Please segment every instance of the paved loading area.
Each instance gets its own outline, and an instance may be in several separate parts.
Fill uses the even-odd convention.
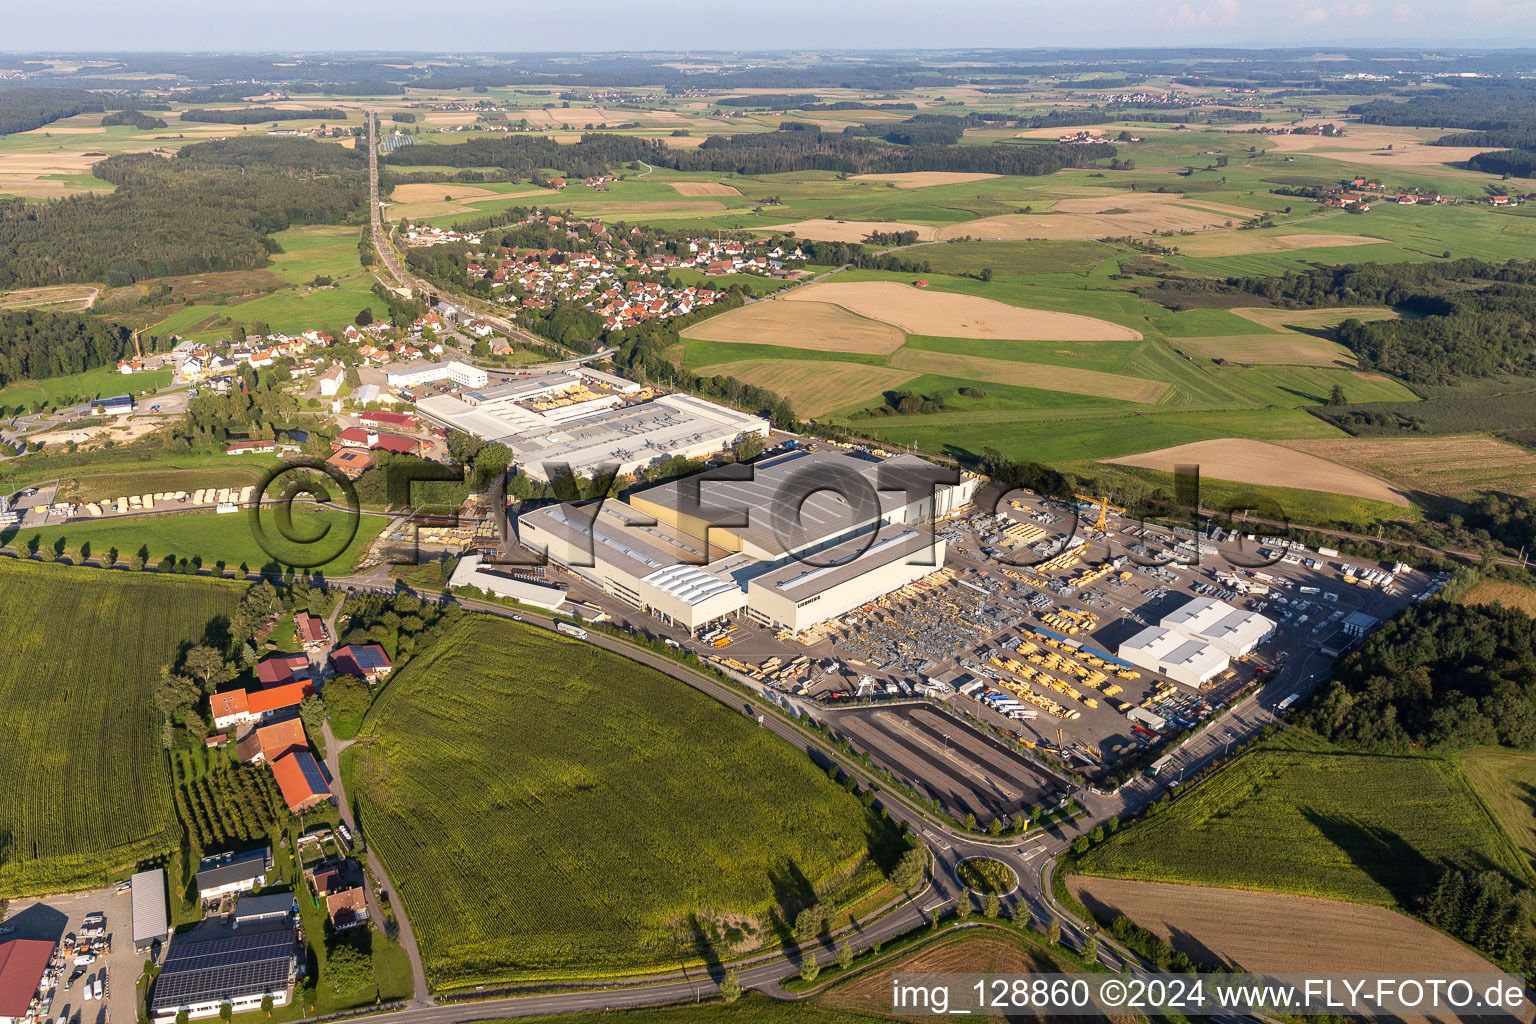
[[[928,796],[939,800],[947,812],[961,817],[970,812],[983,822],[1058,801],[1063,790],[1049,775],[993,739],[949,715],[923,704],[910,703],[875,707],[848,708],[825,712],[835,731],[847,737],[859,751],[867,751],[877,763]]]
[[[67,954],[47,1015],[52,1021],[66,1020],[71,1024],[103,1024],[131,1022],[137,1019],[135,983],[148,955],[135,953],[132,938],[131,897],[128,891],[119,893],[114,889],[11,902],[5,923],[17,930],[6,938],[42,939],[58,943],[68,934],[81,941],[84,918],[95,911],[106,915],[104,944],[111,951],[96,953],[93,963],[76,965],[74,953]],[[104,999],[86,999],[87,984],[101,981]]]

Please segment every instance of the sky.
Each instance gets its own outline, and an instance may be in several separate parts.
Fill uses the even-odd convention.
[[[1323,46],[1344,41],[1360,44],[1519,46],[1536,42],[1536,0],[1001,0],[777,0],[762,6],[716,0],[522,0],[437,6],[412,0],[266,0],[255,6],[192,0],[72,0],[62,7],[33,3],[6,3],[2,50],[387,50],[490,51],[837,48],[846,49],[1057,46],[1072,47],[1176,45]]]

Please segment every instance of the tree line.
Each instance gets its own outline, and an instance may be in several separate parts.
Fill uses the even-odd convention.
[[[367,198],[366,153],[310,140],[276,139],[261,136],[200,143],[186,148],[170,161],[150,153],[124,154],[97,162],[92,173],[120,187],[107,195],[79,195],[41,205],[16,200],[0,201],[0,287],[13,288],[99,280],[115,288],[149,278],[261,267],[279,247],[270,235],[295,224],[336,223],[362,217]]]
[[[33,130],[58,120],[82,113],[103,111],[105,107],[103,99],[95,93],[79,89],[42,87],[36,88],[27,87],[0,91],[0,136]]]
[[[348,118],[346,112],[338,108],[289,109],[259,106],[224,109],[190,108],[183,111],[181,117],[183,121],[238,124],[245,125],[290,120],[305,120],[344,121]]]
[[[1116,155],[1111,145],[1037,145],[965,147],[935,144],[898,145],[879,140],[823,134],[818,131],[779,131],[728,137],[712,135],[696,149],[671,149],[661,140],[587,133],[576,144],[562,145],[543,135],[506,135],[478,138],[450,147],[405,147],[382,158],[389,166],[444,165],[456,167],[498,167],[522,176],[531,176],[545,167],[559,167],[577,178],[605,173],[612,167],[643,160],[648,164],[681,171],[724,172],[754,175],[809,170],[823,170],[851,174],[933,170],[1022,175],[1041,175],[1067,168],[1087,167]]]
[[[137,109],[126,109],[106,114],[103,118],[101,123],[103,127],[120,126],[131,126],[144,131],[165,129],[169,126],[164,120]]]

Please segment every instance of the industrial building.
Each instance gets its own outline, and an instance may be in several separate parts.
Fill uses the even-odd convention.
[[[489,383],[489,375],[486,371],[456,360],[449,361],[405,364],[387,371],[386,380],[391,388],[405,388],[445,380],[467,388],[483,388]]]
[[[518,517],[519,541],[626,603],[693,632],[743,611],[763,625],[798,632],[847,612],[936,570],[943,564],[945,545],[926,528],[937,508],[942,517],[970,500],[977,481],[966,477],[957,484],[930,484],[936,468],[906,456],[881,462],[832,452],[798,451],[739,469],[737,480],[702,474],[631,494],[628,502],[546,506]],[[835,485],[848,496],[825,489]]]
[[[1222,601],[1207,597],[1195,597],[1160,620],[1160,625],[1195,639],[1203,640],[1232,658],[1244,657],[1273,634],[1277,624],[1272,620],[1253,612],[1236,609]]]
[[[888,593],[937,570],[943,563],[945,543],[928,532],[905,525],[890,525],[871,536],[862,536],[822,551],[806,562],[794,561],[753,578],[748,585],[748,614],[753,620],[770,627],[798,633],[846,613],[883,594]]]
[[[1118,646],[1118,657],[1139,668],[1160,674],[1176,682],[1196,688],[1225,671],[1231,665],[1228,655],[1203,640],[1195,639],[1164,626],[1147,626]]]
[[[174,1020],[183,1010],[192,1019],[217,1016],[226,1002],[236,1014],[259,1009],[264,998],[270,996],[275,1007],[287,1006],[301,948],[291,917],[279,920],[259,921],[235,928],[222,922],[206,922],[189,932],[173,938],[162,969],[154,983],[149,1003],[151,1019],[161,1024]]]
[[[131,915],[134,947],[136,952],[145,952],[151,949],[155,943],[166,939],[170,932],[167,904],[165,871],[161,867],[135,873],[131,879]]]
[[[536,607],[558,612],[566,602],[566,592],[554,586],[523,578],[518,573],[516,566],[482,565],[482,555],[468,554],[460,558],[449,581],[449,588],[470,587]]]
[[[702,458],[724,451],[748,435],[767,436],[770,428],[766,419],[683,394],[668,394],[646,401],[627,401],[626,393],[598,382],[604,390],[588,390],[581,373],[557,373],[521,378],[460,396],[434,395],[417,402],[418,412],[440,425],[464,431],[511,448],[520,471],[536,482],[547,482],[560,466],[579,477],[588,477],[600,469],[626,476],[669,457]]]

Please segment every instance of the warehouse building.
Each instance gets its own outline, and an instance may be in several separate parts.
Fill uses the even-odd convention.
[[[697,476],[642,490],[629,497],[631,506],[678,530],[708,538],[711,544],[775,565],[831,546],[886,525],[918,525],[942,518],[972,500],[980,478],[963,474],[957,484],[935,483],[950,472],[907,454],[883,461],[835,452],[798,450],[751,464],[749,479],[727,479]]]
[[[391,388],[406,388],[423,384],[446,380],[466,388],[483,388],[489,383],[489,375],[486,371],[456,360],[449,361],[407,364],[388,370],[385,378]]]
[[[516,566],[483,565],[479,554],[468,554],[460,558],[449,581],[449,588],[470,587],[525,604],[553,611],[561,610],[566,600],[566,592],[556,587],[519,577]]]
[[[748,616],[767,627],[798,633],[848,612],[937,570],[943,563],[945,543],[927,532],[903,525],[891,525],[870,536],[862,536],[821,551],[811,561],[793,561],[757,576],[748,583]]]
[[[1232,658],[1242,658],[1273,634],[1277,624],[1272,620],[1253,612],[1236,609],[1224,602],[1207,597],[1196,597],[1160,620],[1160,625],[1194,639],[1203,640]]]
[[[220,922],[206,922],[186,934],[174,937],[150,996],[150,1015],[157,1024],[172,1021],[184,1010],[193,1019],[218,1016],[223,1005],[230,1004],[235,1014],[259,1009],[264,998],[270,996],[275,1007],[287,1006],[301,948],[292,918],[252,923],[235,928]]]
[[[130,897],[133,938],[135,951],[142,953],[151,949],[155,943],[166,939],[170,931],[168,918],[165,871],[161,867],[136,873],[132,876]]]
[[[547,383],[536,377],[483,391],[474,401],[447,395],[432,396],[417,403],[417,411],[440,425],[465,431],[512,448],[518,470],[537,482],[547,482],[560,466],[579,477],[590,477],[599,469],[625,476],[670,457],[704,458],[728,449],[747,436],[767,437],[771,426],[766,419],[684,394],[667,394],[648,401],[625,403],[620,394],[587,392],[581,400],[542,409],[532,408],[551,392],[540,393],[540,389],[584,387],[578,378],[556,373]]]
[[[44,973],[52,957],[55,943],[43,940],[13,939],[0,944],[0,1024],[18,1024],[31,1018],[32,1008]]]
[[[925,527],[937,507],[943,515],[969,500],[976,481],[969,477],[957,485],[931,485],[933,467],[906,456],[883,463],[834,453],[799,453],[742,468],[752,479],[722,479],[703,474],[639,492],[625,502],[546,506],[518,517],[520,543],[629,604],[695,633],[710,624],[746,612],[758,623],[799,632],[858,607],[942,567],[945,546]],[[763,509],[778,502],[799,510],[798,520]],[[847,496],[825,489],[827,482],[844,481]],[[801,499],[778,497],[801,490]]]
[[[1118,656],[1138,668],[1159,674],[1184,685],[1196,688],[1228,669],[1230,662],[1228,655],[1205,641],[1192,638],[1165,626],[1148,626],[1118,646]]]

